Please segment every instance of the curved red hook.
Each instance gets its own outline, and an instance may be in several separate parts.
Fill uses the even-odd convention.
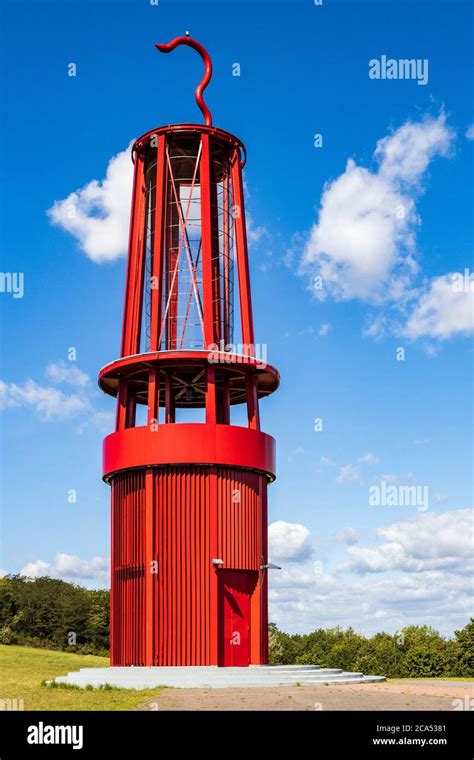
[[[195,92],[195,99],[204,117],[206,126],[212,126],[212,116],[203,98],[203,93],[209,83],[212,76],[212,63],[209,55],[205,48],[197,41],[187,36],[181,36],[174,38],[169,44],[157,44],[155,45],[160,52],[167,53],[172,52],[178,45],[186,45],[196,50],[201,56],[204,62],[205,68],[204,76],[197,88]]]

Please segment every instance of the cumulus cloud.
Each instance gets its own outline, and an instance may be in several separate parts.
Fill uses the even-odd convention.
[[[377,534],[384,539],[400,543],[408,554],[420,559],[435,558],[450,558],[465,559],[473,556],[473,541],[474,511],[470,509],[428,513],[422,516],[403,520],[378,529]]]
[[[45,374],[47,378],[56,384],[65,383],[75,386],[84,387],[88,385],[90,381],[89,376],[72,363],[60,362],[52,362],[47,366]]]
[[[88,401],[78,394],[65,394],[56,388],[41,386],[30,379],[22,385],[0,381],[0,410],[15,407],[24,407],[33,409],[41,419],[46,420],[64,419],[73,417],[85,411],[90,407]]]
[[[350,546],[358,542],[358,535],[356,531],[351,527],[346,527],[336,533],[335,537],[338,542],[344,543]]]
[[[341,466],[339,470],[339,474],[336,479],[339,484],[352,482],[357,483],[361,483],[362,479],[359,471],[357,467],[351,464],[346,464],[348,465]]]
[[[114,260],[126,254],[130,214],[133,167],[130,155],[131,142],[128,148],[114,156],[107,166],[105,179],[93,180],[71,194],[63,200],[55,201],[52,207],[47,212],[51,222],[74,236],[83,252],[93,261],[97,263]]]
[[[269,237],[269,232],[265,225],[257,225],[254,221],[253,217],[250,213],[246,213],[246,218],[247,236],[249,243],[258,243],[262,240]]]
[[[471,124],[467,129],[465,135],[467,139],[471,141],[474,140],[474,124]]]
[[[454,629],[465,625],[472,613],[472,583],[468,577],[440,572],[427,572],[415,574],[398,573],[394,577],[374,576],[357,577],[299,572],[295,569],[294,573],[282,572],[274,573],[269,577],[270,588],[269,593],[270,619],[286,632],[303,633],[320,628],[337,626],[352,627],[366,635],[372,635],[381,629],[392,633],[408,625],[425,623],[433,626],[446,635],[452,635]]]
[[[109,582],[109,560],[105,558],[97,556],[87,560],[82,559],[77,556],[64,553],[58,553],[52,563],[39,559],[24,566],[20,572],[21,576],[32,578],[47,576],[71,582],[92,582],[97,585],[107,586]]]
[[[374,534],[374,545],[354,546],[349,528],[346,552],[348,561],[331,572],[325,564],[323,572],[316,572],[294,565],[270,576],[270,618],[283,629],[292,632],[305,632],[318,628],[338,625],[351,626],[369,636],[381,629],[393,632],[406,625],[426,623],[434,626],[446,634],[452,634],[453,628],[465,625],[472,612],[472,509],[437,513],[428,513],[405,519],[380,527]]]
[[[312,228],[303,252],[300,270],[311,278],[314,295],[320,299],[331,296],[337,300],[359,299],[373,303],[411,298],[411,283],[418,269],[416,261],[415,232],[419,219],[416,209],[416,199],[424,190],[423,180],[431,160],[438,155],[447,156],[453,139],[453,132],[446,124],[446,116],[442,113],[436,118],[427,117],[419,122],[407,122],[392,134],[378,141],[374,155],[378,168],[374,171],[358,165],[352,158],[348,160],[345,171],[336,179],[327,183],[322,194],[318,220]]]
[[[327,336],[331,328],[331,327],[330,323],[322,323],[318,331],[318,335],[322,337],[323,337]]]
[[[422,337],[429,337],[444,340],[456,334],[470,334],[474,329],[474,291],[469,288],[462,289],[459,285],[461,277],[460,273],[451,273],[433,278],[426,289],[420,296],[406,324],[404,331],[409,338],[416,339]]]
[[[104,432],[109,431],[113,428],[114,415],[113,411],[101,411],[94,408],[89,376],[73,364],[62,362],[50,362],[45,371],[45,375],[54,385],[44,386],[30,379],[21,384],[7,382],[0,379],[0,411],[12,408],[31,409],[41,421],[57,421],[78,418],[77,431],[82,432],[87,426],[92,425]],[[67,393],[55,386],[60,384],[71,385],[75,388],[74,392]]]
[[[364,455],[359,458],[359,462],[370,465],[374,465],[378,463],[379,459],[377,455],[373,454],[372,452],[368,452],[368,453]]]
[[[271,560],[279,560],[283,562],[292,562],[301,561],[309,558],[312,553],[309,530],[304,526],[300,524],[289,523],[284,521],[277,521],[270,524],[268,529],[269,551],[269,556]]]
[[[454,571],[463,574],[473,570],[473,511],[469,509],[440,513],[428,513],[420,517],[403,520],[377,529],[376,537],[384,542],[374,547],[352,547],[347,550],[349,562],[345,568],[361,573],[377,573],[398,570],[413,572],[437,570]]]

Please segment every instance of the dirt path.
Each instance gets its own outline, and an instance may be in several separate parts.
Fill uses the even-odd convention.
[[[346,710],[389,711],[394,710],[439,710],[450,711],[462,705],[465,709],[474,708],[473,682],[455,683],[437,681],[423,682],[395,680],[393,681],[359,685],[345,685],[259,688],[193,689],[164,689],[159,695],[142,706],[144,710]],[[462,700],[461,704],[452,700]]]

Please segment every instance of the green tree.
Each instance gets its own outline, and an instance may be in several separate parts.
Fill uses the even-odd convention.
[[[474,677],[474,620],[472,617],[463,629],[455,631],[455,640],[456,662],[453,669],[455,675],[467,677]]]

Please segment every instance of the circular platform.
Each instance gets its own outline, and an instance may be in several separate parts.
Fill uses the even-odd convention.
[[[138,402],[146,405],[148,401],[149,372],[151,368],[170,373],[173,396],[176,408],[201,408],[205,405],[206,383],[206,368],[210,365],[215,366],[216,384],[217,388],[227,382],[229,388],[230,404],[234,405],[246,402],[247,380],[248,376],[255,376],[259,400],[273,393],[280,385],[280,375],[276,369],[258,358],[224,351],[185,350],[150,352],[122,358],[108,364],[100,371],[98,382],[100,388],[106,393],[112,396],[117,396],[119,379],[126,379]],[[159,398],[160,407],[165,405],[165,389],[161,386]]]

